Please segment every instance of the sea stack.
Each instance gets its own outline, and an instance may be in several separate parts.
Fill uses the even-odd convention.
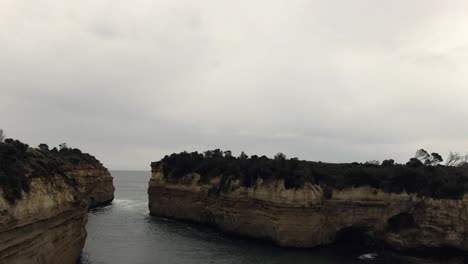
[[[112,200],[113,194],[112,178],[106,169],[95,158],[76,149],[65,148],[49,150],[47,146],[43,144],[38,148],[32,148],[16,140],[8,139],[0,143],[0,263],[17,264],[37,263],[42,264],[74,264],[79,257],[87,236],[86,229],[88,207]],[[92,189],[88,183],[95,181],[95,185]]]
[[[272,241],[280,246],[307,248],[347,241],[360,240],[396,250],[422,251],[426,253],[432,249],[468,252],[468,201],[463,184],[458,182],[466,178],[466,169],[443,166],[399,165],[388,161],[384,165],[368,164],[331,164],[287,159],[281,155],[271,159],[257,156],[236,158],[216,150],[205,154],[189,153],[174,154],[151,164],[152,175],[148,185],[150,215],[193,221],[214,226],[225,232]]]

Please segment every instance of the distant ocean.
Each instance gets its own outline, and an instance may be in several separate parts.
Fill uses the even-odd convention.
[[[290,249],[280,248],[269,243],[246,239],[226,236],[212,228],[200,225],[149,216],[147,188],[150,172],[134,171],[111,171],[116,189],[115,199],[112,205],[90,211],[87,227],[88,236],[79,264],[148,264],[152,263],[197,264],[219,263],[246,264],[254,263],[283,264],[296,263],[300,264],[375,263],[433,263],[426,261],[419,261],[384,253],[385,257],[379,256],[372,260],[362,260],[358,257],[369,252],[345,248],[297,249]]]

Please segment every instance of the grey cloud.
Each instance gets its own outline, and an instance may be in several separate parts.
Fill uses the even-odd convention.
[[[54,145],[64,142],[94,154],[112,169],[148,169],[149,163],[175,151],[202,151],[215,148],[231,149],[236,153],[263,154],[272,155],[280,151],[299,158],[335,162],[393,158],[403,163],[420,147],[446,154],[450,150],[467,152],[468,86],[467,69],[468,20],[461,10],[466,10],[466,1],[396,1],[378,2],[370,0],[344,1],[268,0],[224,2],[211,0],[201,1],[82,1],[74,3],[53,0],[29,1],[7,0],[0,2],[0,125],[8,134],[35,145],[44,142]]]
[[[99,21],[95,21],[97,22],[93,23],[89,26],[89,30],[94,33],[104,38],[114,38],[119,37],[120,33],[118,28],[114,27],[110,24],[105,22]]]

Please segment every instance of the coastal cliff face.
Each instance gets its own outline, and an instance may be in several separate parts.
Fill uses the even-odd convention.
[[[97,160],[79,162],[78,164],[69,164],[65,169],[67,174],[76,179],[77,179],[80,184],[81,190],[87,202],[90,209],[105,204],[110,203],[114,198],[114,193],[115,189],[113,183],[113,178],[107,169]]]
[[[87,206],[86,202],[81,198],[81,194],[77,188],[73,188],[60,176],[55,176],[48,178],[37,178],[32,180],[30,191],[14,204],[9,202],[0,194],[0,263],[17,264],[37,263],[42,264],[58,264],[75,263],[80,254],[86,238]]]
[[[238,180],[232,181],[227,189],[219,189],[221,177],[213,177],[207,182],[201,183],[199,174],[190,173],[174,182],[165,177],[162,163],[154,163],[152,169],[152,176],[149,182],[149,207],[151,215],[187,220],[213,225],[226,232],[272,241],[281,246],[290,247],[315,247],[361,236],[368,238],[397,250],[407,250],[450,249],[468,251],[468,200],[465,194],[462,199],[455,200],[427,198],[413,194],[384,192],[378,189],[364,186],[339,189],[333,188],[325,191],[321,186],[309,183],[300,188],[286,189],[282,179],[263,180],[259,177],[251,187],[243,187]]]
[[[44,143],[37,148],[31,148],[27,145],[17,140],[8,139],[0,143],[0,264],[21,264],[72,264],[77,261],[86,240],[86,226],[88,209],[95,206],[112,201],[114,194],[113,179],[108,171],[96,158],[77,149],[63,148],[59,151],[55,148],[50,151]]]

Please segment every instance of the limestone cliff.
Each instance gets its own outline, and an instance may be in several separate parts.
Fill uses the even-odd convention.
[[[335,188],[326,191],[320,186],[308,182],[300,188],[285,189],[284,179],[263,180],[259,177],[251,187],[242,186],[237,179],[232,181],[227,189],[220,189],[220,177],[211,177],[209,181],[200,181],[200,174],[190,173],[175,180],[170,180],[164,174],[163,163],[154,163],[148,189],[150,214],[160,216],[194,221],[213,225],[226,232],[238,234],[260,239],[270,240],[281,246],[292,247],[312,247],[334,243],[351,232],[368,236],[378,242],[397,250],[425,250],[433,248],[468,251],[468,200],[466,195],[461,199],[434,199],[413,194],[384,192],[379,189],[364,186],[339,189]]]
[[[107,169],[96,159],[85,161],[81,161],[77,164],[68,164],[65,170],[67,174],[79,181],[83,194],[88,203],[89,209],[93,208],[97,206],[109,203],[114,199],[114,193],[115,189],[113,183],[113,178]]]
[[[84,245],[86,237],[86,227],[88,208],[113,200],[114,188],[112,182],[112,178],[107,169],[95,158],[76,149],[62,148],[59,152],[56,148],[49,150],[47,146],[42,143],[39,148],[31,148],[17,140],[8,139],[0,143],[0,264],[21,264],[72,264],[76,262]]]
[[[80,254],[86,238],[87,206],[79,191],[66,183],[63,177],[54,176],[47,179],[43,178],[32,179],[30,191],[14,204],[9,202],[1,196],[0,201],[0,263],[19,264],[37,263],[42,264],[60,264],[75,263]]]

